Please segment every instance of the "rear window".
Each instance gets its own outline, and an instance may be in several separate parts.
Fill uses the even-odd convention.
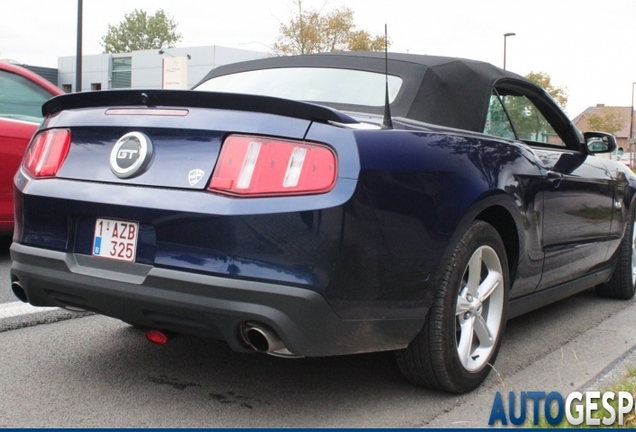
[[[346,69],[294,67],[247,71],[213,78],[199,85],[194,90],[249,94],[283,98],[302,101],[358,105],[379,107],[384,105],[386,75],[372,72]],[[389,75],[388,78],[390,103],[395,99],[402,85],[402,79],[398,77]]]

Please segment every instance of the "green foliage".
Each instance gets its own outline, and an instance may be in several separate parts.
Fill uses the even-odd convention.
[[[153,16],[142,10],[135,9],[133,13],[125,14],[125,19],[116,26],[108,25],[108,31],[106,35],[102,37],[102,42],[101,44],[104,48],[104,53],[123,53],[141,50],[168,48],[174,47],[176,42],[179,42],[182,38],[181,34],[176,32],[177,23],[160,8]]]
[[[560,86],[556,86],[552,84],[550,75],[544,72],[534,72],[530,71],[525,77],[536,84],[542,87],[557,103],[564,110],[568,101],[568,91],[566,87]]]
[[[281,23],[277,41],[272,48],[277,55],[290,55],[340,51],[383,51],[385,46],[384,35],[373,36],[368,31],[355,29],[353,10],[347,7],[342,7],[325,13],[315,10],[302,11],[302,2],[298,1],[299,12],[287,24]]]
[[[520,139],[538,142],[547,142],[546,133],[553,132],[551,127],[547,121],[532,103],[524,96],[505,96],[504,103],[514,125],[517,135]]]
[[[554,144],[561,144],[560,139],[545,118],[539,111],[531,101],[524,96],[510,94],[502,97],[502,101],[514,127],[518,138],[524,140]],[[550,76],[543,72],[531,72],[525,77],[540,86],[563,108],[567,103],[568,97],[566,89],[562,87],[557,87],[552,84]],[[497,124],[498,118],[503,114],[498,114],[501,108],[497,107],[498,100],[491,100],[491,126],[510,126],[502,123]],[[500,136],[507,136],[500,133],[494,133]]]
[[[489,118],[484,132],[491,135],[501,137],[514,139],[515,135],[507,115],[498,96],[493,95],[490,100],[489,109]]]
[[[617,109],[611,108],[606,108],[603,114],[601,115],[594,113],[586,117],[591,130],[605,132],[613,134],[623,129],[625,124],[625,120]]]

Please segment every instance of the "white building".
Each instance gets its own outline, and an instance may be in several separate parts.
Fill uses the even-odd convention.
[[[187,89],[198,83],[212,68],[226,64],[268,57],[268,53],[249,50],[216,46],[204,46],[206,47],[172,48],[160,50],[132,51],[132,53],[112,54],[84,55],[82,63],[82,91],[118,88],[163,88],[163,60],[172,58],[183,57],[187,58]],[[58,87],[69,93],[75,91],[76,75],[76,57],[72,56],[58,57]]]

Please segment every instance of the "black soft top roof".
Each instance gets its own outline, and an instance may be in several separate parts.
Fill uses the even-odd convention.
[[[458,58],[408,54],[388,53],[388,73],[403,78],[403,84],[398,95],[391,105],[392,116],[403,117],[423,122],[474,131],[482,131],[485,122],[490,96],[496,83],[503,80],[518,82],[537,88],[532,82],[514,73],[506,71],[484,62]],[[224,65],[210,71],[201,82],[214,77],[250,70],[290,67],[324,67],[363,70],[381,73],[385,73],[385,55],[381,52],[342,52],[268,58]],[[383,108],[337,105],[331,103],[335,108],[383,114]]]

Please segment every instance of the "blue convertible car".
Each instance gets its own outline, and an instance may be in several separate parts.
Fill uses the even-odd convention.
[[[541,87],[519,76],[485,63],[463,59],[397,54],[341,53],[264,59],[214,68],[193,90],[135,90],[90,92],[58,96],[44,104],[45,120],[32,141],[15,180],[15,229],[11,253],[11,281],[16,297],[31,304],[93,311],[145,329],[150,340],[162,343],[173,333],[187,333],[225,340],[232,349],[292,357],[336,355],[393,349],[400,369],[410,381],[431,388],[460,393],[474,389],[486,378],[499,351],[506,320],[594,286],[600,295],[626,299],[633,297],[636,275],[634,196],[636,177],[622,164],[594,155],[615,150],[614,136],[596,132],[581,134]]]

